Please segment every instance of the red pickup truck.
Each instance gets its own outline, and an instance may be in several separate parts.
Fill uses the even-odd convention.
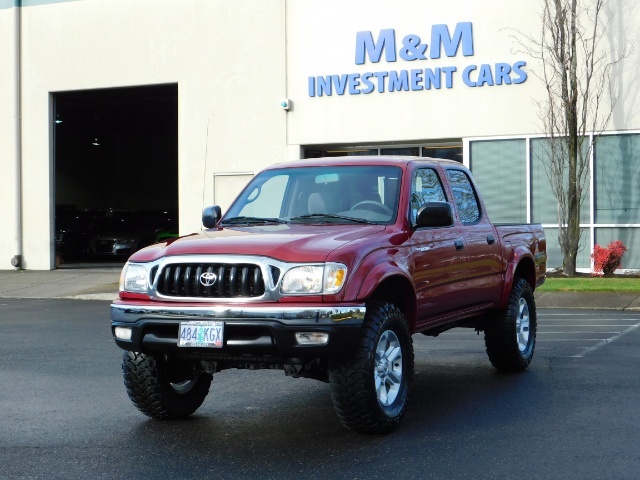
[[[510,372],[524,370],[533,358],[536,336],[536,310],[533,291],[544,282],[546,266],[546,240],[540,224],[492,225],[469,170],[457,162],[415,157],[377,157],[312,158],[276,165],[256,175],[222,217],[219,207],[208,207],[203,213],[204,231],[144,248],[130,257],[122,272],[119,297],[111,306],[112,330],[117,345],[125,350],[122,367],[127,394],[140,412],[158,419],[187,417],[198,409],[208,393],[214,373],[227,369],[282,369],[288,376],[313,378],[331,383],[331,399],[344,426],[363,433],[385,433],[394,429],[405,414],[415,365],[411,334],[420,333],[435,336],[456,326],[483,331],[488,358],[497,369]]]

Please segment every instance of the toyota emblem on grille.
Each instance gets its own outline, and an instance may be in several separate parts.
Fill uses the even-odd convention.
[[[203,286],[208,287],[210,287],[214,285],[217,279],[217,275],[215,273],[211,272],[205,272],[200,275],[200,282]]]

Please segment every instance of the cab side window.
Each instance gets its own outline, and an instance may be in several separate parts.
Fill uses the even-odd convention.
[[[431,168],[416,169],[413,175],[411,193],[411,221],[414,225],[416,220],[418,209],[427,202],[442,201],[446,201],[446,197],[440,180],[436,171]]]
[[[456,205],[459,212],[460,218],[463,224],[472,224],[478,222],[480,218],[480,212],[479,203],[476,194],[466,173],[460,170],[447,170],[447,174],[451,187]]]

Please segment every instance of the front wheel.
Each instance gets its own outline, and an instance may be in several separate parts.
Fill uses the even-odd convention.
[[[190,361],[164,356],[153,357],[142,353],[126,351],[123,356],[122,368],[125,386],[129,397],[133,403],[143,414],[156,419],[179,419],[189,416],[199,408],[208,394],[212,379],[212,375],[199,371]]]
[[[485,344],[487,353],[493,366],[499,370],[507,372],[517,372],[525,370],[533,358],[536,340],[537,317],[534,297],[530,285],[524,278],[515,277],[507,308],[500,316],[485,329]]]
[[[363,433],[387,433],[395,429],[404,415],[406,408],[413,376],[414,360],[412,341],[407,322],[403,314],[395,305],[386,303],[375,303],[368,308],[358,341],[356,353],[350,359],[332,367],[330,371],[331,394],[334,407],[343,425],[349,429]]]

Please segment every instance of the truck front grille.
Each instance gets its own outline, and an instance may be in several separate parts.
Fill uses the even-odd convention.
[[[258,265],[252,264],[191,263],[166,265],[158,274],[157,287],[158,294],[175,297],[227,298],[258,297],[264,295],[265,287],[261,269]]]

